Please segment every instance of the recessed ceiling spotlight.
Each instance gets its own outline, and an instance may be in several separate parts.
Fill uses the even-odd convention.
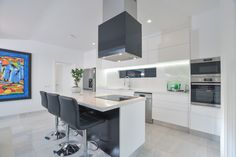
[[[123,53],[119,53],[120,57],[122,54]]]
[[[133,60],[136,60],[138,58],[134,57]]]
[[[119,59],[117,62],[121,62]]]
[[[76,39],[77,39],[77,36],[73,34],[70,34],[69,37]]]
[[[148,18],[147,23],[152,23],[152,21],[153,20],[149,19]]]
[[[93,41],[92,45],[96,45],[95,41],[94,43]]]

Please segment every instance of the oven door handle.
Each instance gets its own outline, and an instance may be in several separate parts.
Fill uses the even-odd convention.
[[[207,85],[205,86],[212,85],[219,85],[220,87],[221,83],[191,83],[191,85]]]
[[[191,102],[191,105],[206,106],[212,107],[221,108],[221,105],[219,104],[215,104],[205,103],[195,102]]]

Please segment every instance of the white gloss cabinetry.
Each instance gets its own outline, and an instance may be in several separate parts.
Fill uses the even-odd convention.
[[[138,65],[153,64],[163,62],[182,60],[185,60],[190,58],[190,29],[188,28],[183,28],[181,29],[173,30],[169,32],[165,32],[154,34],[150,36],[147,36],[143,37],[142,42],[142,58],[134,60],[119,62],[112,62],[104,60],[102,62],[102,68],[107,68],[124,67],[132,65],[133,66]]]
[[[153,119],[156,120],[164,122],[181,126],[189,128],[189,94],[185,93],[176,93],[168,92],[164,92],[162,93],[154,93],[153,96],[153,109],[152,113],[153,115]]]
[[[144,144],[145,140],[145,103],[146,102],[143,101],[139,102],[124,106],[120,107],[120,157],[128,157],[134,152],[142,145]]]
[[[153,102],[152,115],[153,119],[159,121],[180,126],[188,128],[194,130],[210,134],[219,136],[221,132],[223,116],[222,115],[222,109],[218,108],[200,106],[190,105],[190,94],[188,93],[161,92],[160,92],[152,92],[152,98]],[[135,92],[132,90],[118,89],[113,89],[99,88],[97,92],[100,92],[110,94],[114,94],[127,95],[132,96]]]
[[[197,14],[193,16],[192,15],[191,22],[191,59],[207,58],[212,57],[216,57],[221,56],[221,51],[220,42],[221,38],[220,21],[220,17],[219,19],[220,14],[220,10],[219,8],[215,8],[201,14]]]
[[[216,8],[208,11],[202,14],[192,16],[191,21],[191,55],[190,59],[196,59],[213,57],[217,57],[221,56],[220,39],[220,20],[219,16],[220,10]],[[210,107],[199,106],[191,105],[190,118],[190,129],[191,129],[216,135],[220,135],[221,129],[223,127],[222,123],[223,119],[222,114],[223,113],[222,109]],[[214,25],[216,27],[211,27]]]
[[[199,131],[211,134],[220,136],[221,132],[222,124],[223,120],[222,109],[218,108],[208,107],[203,106],[199,106],[191,105],[190,124],[190,129]]]
[[[151,36],[149,37],[145,37],[143,40],[143,46],[144,44],[143,52],[148,52],[148,58],[147,58],[149,63],[164,62],[172,61],[189,59],[190,55],[190,35],[189,28],[182,28],[184,29],[180,29],[169,32],[164,32],[158,35]]]

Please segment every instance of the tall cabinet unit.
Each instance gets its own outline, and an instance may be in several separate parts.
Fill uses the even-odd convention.
[[[201,14],[193,16],[191,20],[191,52],[190,59],[197,59],[215,57],[221,57],[220,38],[220,18],[218,18],[220,14],[219,10],[220,9],[216,8]],[[222,107],[218,108],[203,106],[199,106],[191,105],[190,112],[190,129],[201,132],[207,133],[213,135],[220,136],[221,132],[221,128],[223,127],[223,114]]]

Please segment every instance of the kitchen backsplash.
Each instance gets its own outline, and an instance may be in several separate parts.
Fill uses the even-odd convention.
[[[156,73],[157,77],[153,78],[130,78],[130,84],[132,89],[138,89],[156,91],[162,92],[166,92],[167,90],[167,86],[168,82],[177,82],[181,85],[180,90],[184,90],[185,88],[189,86],[190,72],[190,68],[189,63],[185,65],[168,66],[164,67],[157,67],[157,69]],[[111,71],[113,72],[109,72],[105,73],[106,81],[106,87],[109,88],[127,88],[124,83],[125,79],[121,78],[119,78],[119,72],[117,71]],[[127,83],[127,79],[126,77],[126,81]]]

